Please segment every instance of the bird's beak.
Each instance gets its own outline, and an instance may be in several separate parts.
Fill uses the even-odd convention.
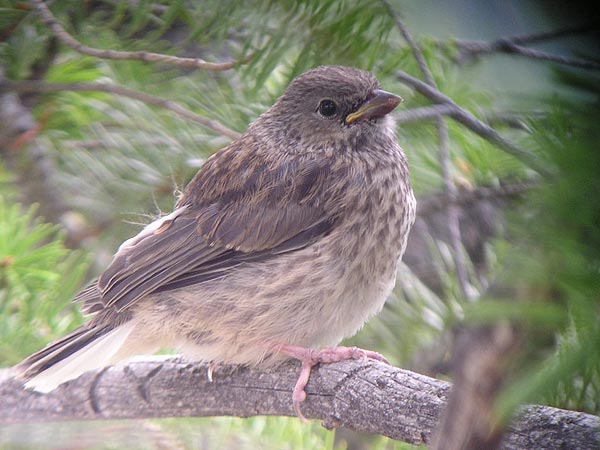
[[[350,124],[360,120],[366,120],[374,118],[381,118],[396,108],[403,100],[401,97],[382,90],[377,89],[372,91],[373,96],[361,105],[358,110],[348,115],[345,120],[345,124]]]

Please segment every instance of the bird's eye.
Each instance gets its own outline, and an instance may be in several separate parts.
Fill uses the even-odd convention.
[[[336,114],[337,110],[337,106],[335,102],[333,100],[325,99],[320,102],[318,107],[318,111],[320,115],[326,118],[331,118]]]

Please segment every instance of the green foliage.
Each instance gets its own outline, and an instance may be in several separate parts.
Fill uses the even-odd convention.
[[[0,164],[0,198],[7,203],[12,203],[18,196],[18,191],[15,184],[15,177],[13,173],[9,172],[3,164]]]
[[[559,174],[553,179],[534,178],[541,187],[518,203],[503,204],[504,210],[510,210],[507,233],[486,246],[489,280],[510,291],[509,299],[487,298],[469,304],[461,294],[449,245],[432,237],[427,243],[433,255],[432,265],[441,276],[442,292],[435,292],[403,266],[392,300],[351,342],[383,352],[396,364],[414,365],[438,347],[446,357],[444,342],[456,323],[479,324],[506,318],[523,330],[523,364],[513,374],[501,408],[504,413],[522,401],[542,402],[599,414],[600,382],[600,282],[598,277],[600,248],[600,162],[597,144],[598,104],[542,98],[517,99],[483,91],[477,83],[477,64],[467,67],[455,64],[455,42],[442,43],[412,30],[441,91],[479,118],[507,111],[527,126],[517,129],[503,126],[502,133],[545,160]],[[394,74],[398,68],[421,78],[420,69],[382,2],[339,0],[192,2],[107,1],[102,3],[54,1],[49,5],[65,28],[84,44],[102,49],[141,50],[178,55],[199,55],[207,61],[239,60],[252,53],[249,62],[226,72],[187,70],[138,61],[108,61],[84,56],[60,45],[54,56],[48,32],[35,15],[16,1],[9,0],[0,15],[0,59],[8,77],[17,80],[30,78],[36,67],[48,65],[43,81],[58,83],[89,82],[114,83],[168,99],[240,132],[278,97],[294,75],[319,64],[347,64],[375,71],[384,88],[404,96],[403,109],[430,105],[428,100],[399,83]],[[187,182],[203,160],[229,140],[167,111],[130,99],[103,93],[65,91],[36,97],[34,112],[43,129],[36,143],[57,168],[53,180],[67,207],[85,216],[89,224],[108,224],[84,244],[102,268],[119,243],[140,229],[122,219],[140,223],[173,206],[173,193]],[[6,198],[0,205],[0,364],[9,364],[72,328],[81,318],[68,303],[81,284],[86,268],[79,255],[66,250],[57,229],[34,220],[35,211],[13,205],[19,190],[16,176],[0,168],[0,194]],[[345,448],[343,441],[333,443],[333,434],[288,419],[256,418],[248,420],[226,419],[205,420],[202,425],[216,430],[208,442],[216,448],[279,448]],[[499,186],[505,181],[532,180],[531,168],[448,118],[452,179],[466,189]],[[405,123],[398,128],[399,139],[409,158],[413,185],[419,198],[442,190],[436,121]],[[581,98],[598,100],[598,77],[561,72],[555,83],[581,88]],[[171,429],[190,437],[199,421],[165,421]],[[372,443],[371,448],[406,448],[383,438]],[[467,257],[466,268],[474,281],[475,269]],[[476,280],[473,288],[483,290]]]
[[[550,402],[562,407],[600,413],[600,177],[600,154],[597,150],[598,134],[596,121],[600,111],[597,102],[588,104],[553,101],[554,109],[545,119],[532,125],[534,139],[540,150],[556,167],[557,176],[531,195],[527,202],[527,211],[512,219],[520,231],[526,229],[534,231],[520,234],[519,256],[514,267],[517,272],[509,271],[509,277],[527,286],[538,306],[542,301],[546,308],[540,319],[546,321],[554,315],[552,311],[561,308],[563,320],[550,330],[557,331],[555,350],[531,369],[533,378],[524,378],[510,387],[507,402],[531,401],[542,395]]]
[[[24,212],[19,204],[8,205],[0,196],[0,365],[11,365],[41,347],[51,339],[65,333],[81,322],[81,317],[76,308],[67,307],[79,287],[87,268],[79,253],[66,249],[56,226],[42,223],[35,216],[35,207]]]
[[[32,66],[37,60],[41,59],[46,48],[47,36],[39,33],[35,26],[24,20],[6,42],[0,45],[0,55],[7,63],[7,76],[18,79],[29,77]]]
[[[345,445],[334,445],[335,432],[330,432],[315,424],[307,429],[306,425],[293,418],[277,417],[256,417],[243,421],[233,418],[219,418],[185,422],[180,425],[191,431],[182,433],[186,438],[188,448],[193,448],[194,442],[194,433],[190,430],[197,427],[199,421],[205,431],[211,430],[210,436],[204,433],[208,448],[237,448],[241,449],[268,448],[296,449],[301,448],[320,448],[332,450],[345,450]],[[178,426],[175,420],[170,420],[171,424]]]

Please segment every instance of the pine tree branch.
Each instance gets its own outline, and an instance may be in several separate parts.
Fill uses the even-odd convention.
[[[534,59],[546,60],[560,64],[587,69],[596,70],[600,70],[600,63],[593,61],[584,59],[567,57],[553,54],[517,45],[508,40],[501,40],[494,44],[488,53],[494,52],[519,55]]]
[[[444,104],[437,104],[400,111],[392,115],[397,124],[403,124],[412,122],[425,121],[435,119],[440,116],[451,116],[455,109],[452,105]],[[530,129],[524,120],[513,114],[495,111],[482,112],[485,121],[488,125],[497,124],[501,124],[516,129],[530,131]],[[537,113],[534,111],[527,111],[528,115]],[[544,115],[543,111],[540,115]]]
[[[506,373],[506,364],[500,362],[511,358],[514,350],[514,335],[510,333],[510,338],[499,344],[492,338],[499,334],[492,331],[508,329],[499,325],[477,330],[478,336],[487,336],[486,345],[471,341],[474,359],[486,362],[478,365],[470,363],[466,357],[459,359],[454,371],[457,383],[452,390],[451,397],[435,433],[431,448],[437,450],[450,450],[454,449],[475,450],[483,448],[494,450],[500,447],[500,443],[505,430],[504,424],[496,420],[493,412],[496,398],[503,384]],[[450,173],[450,142],[448,126],[443,114],[438,114],[436,118],[439,138],[439,160],[444,186],[444,197],[449,201],[446,205],[447,224],[457,280],[464,300],[474,300],[465,263],[465,253],[459,221],[459,210],[456,203],[457,189]],[[420,86],[427,86],[428,90],[439,92],[437,85],[420,49],[403,22],[386,0],[382,0],[393,17],[400,32],[409,45],[426,82],[418,81]],[[472,336],[476,331],[468,328],[465,333]],[[455,351],[460,352],[458,346]],[[493,128],[487,127],[494,132]]]
[[[454,112],[454,108],[452,105],[444,104],[435,104],[437,105],[432,105],[400,111],[394,114],[393,117],[396,123],[407,123],[411,122],[435,119],[442,115],[450,115]]]
[[[208,365],[175,359],[154,358],[87,373],[45,395],[23,389],[21,382],[9,377],[10,370],[0,371],[0,425],[30,422],[50,422],[76,420],[100,420],[133,418],[231,416],[246,417],[258,415],[294,415],[291,393],[298,374],[298,363],[290,362],[268,372],[233,366],[217,366],[212,383],[207,378]],[[326,428],[342,427],[383,435],[412,444],[428,444],[446,405],[451,385],[445,382],[373,361],[348,361],[314,367],[307,389],[308,396],[301,408],[306,417],[321,419]],[[598,448],[600,418],[587,414],[541,406],[528,406],[521,409],[519,416],[510,427],[501,449],[543,448],[549,449],[572,448]]]
[[[31,0],[34,7],[44,23],[63,44],[80,53],[90,56],[104,59],[119,60],[136,60],[148,62],[158,62],[182,67],[213,71],[224,71],[248,62],[253,57],[253,53],[249,55],[241,61],[232,61],[220,63],[211,63],[198,58],[186,58],[169,55],[143,51],[127,51],[105,50],[93,48],[85,45],[78,41],[69,34],[56,19],[43,0]]]
[[[450,142],[448,125],[443,115],[438,115],[436,119],[437,123],[439,144],[439,160],[446,196],[450,201],[447,208],[448,228],[451,238],[451,244],[456,274],[463,297],[467,300],[471,298],[467,272],[463,254],[463,247],[458,216],[458,210],[455,204],[456,194],[456,187],[450,173]],[[394,20],[399,31],[410,47],[414,57],[428,85],[437,90],[437,84],[421,50],[404,23],[387,0],[382,0]]]
[[[477,118],[469,112],[459,106],[449,97],[429,85],[401,70],[397,70],[396,75],[399,80],[405,84],[410,86],[427,98],[438,104],[445,104],[452,108],[450,115],[457,121],[475,133],[494,144],[506,152],[527,163],[529,167],[541,174],[547,176],[551,175],[547,168],[543,165],[537,156],[523,149],[498,133],[497,131]]]
[[[508,38],[515,44],[524,44],[540,42],[557,39],[565,36],[588,33],[600,30],[600,23],[596,22],[590,22],[592,23],[581,24],[560,28],[555,30],[533,33],[527,33],[513,36]]]
[[[525,44],[551,40],[570,35],[588,33],[600,30],[600,24],[596,23],[579,25],[546,32],[520,35],[504,38],[489,42],[483,41],[456,40],[456,45],[460,48],[460,53],[456,60],[461,64],[471,59],[484,55],[494,53],[503,53],[514,54],[536,59],[545,60],[570,66],[596,70],[600,69],[600,63],[591,60],[578,58],[571,58],[553,54],[524,47],[519,44]]]
[[[411,49],[411,50],[419,68],[423,75],[427,84],[435,88],[437,88],[435,81],[431,72],[427,65],[423,54],[402,20],[399,15],[392,6],[388,0],[381,0],[392,17],[400,33]]]
[[[239,137],[239,133],[226,127],[215,120],[206,118],[187,109],[172,101],[121,86],[105,83],[88,83],[84,82],[76,83],[44,83],[36,81],[7,81],[0,83],[0,94],[5,92],[12,91],[20,93],[27,92],[33,92],[48,93],[65,91],[82,92],[103,92],[126,97],[141,101],[147,104],[163,108],[171,111],[184,118],[200,124],[205,127],[210,129],[221,135],[226,136],[232,139]]]

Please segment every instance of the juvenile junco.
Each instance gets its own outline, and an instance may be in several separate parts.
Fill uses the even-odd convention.
[[[190,358],[214,363],[269,364],[288,356],[302,361],[302,370],[293,393],[294,407],[300,416],[299,404],[306,396],[304,389],[314,364],[363,357],[383,359],[379,354],[355,348],[329,348],[357,332],[368,318],[380,311],[394,284],[397,264],[402,255],[415,214],[415,201],[409,182],[409,172],[404,154],[396,142],[393,123],[387,115],[402,101],[400,97],[383,91],[371,73],[349,67],[327,66],[312,69],[293,80],[283,95],[236,140],[207,160],[180,196],[173,212],[153,222],[120,246],[107,270],[75,299],[92,318],[84,325],[16,365],[27,386],[46,392],[86,371],[110,365],[135,355],[151,353],[163,348],[175,348]]]

